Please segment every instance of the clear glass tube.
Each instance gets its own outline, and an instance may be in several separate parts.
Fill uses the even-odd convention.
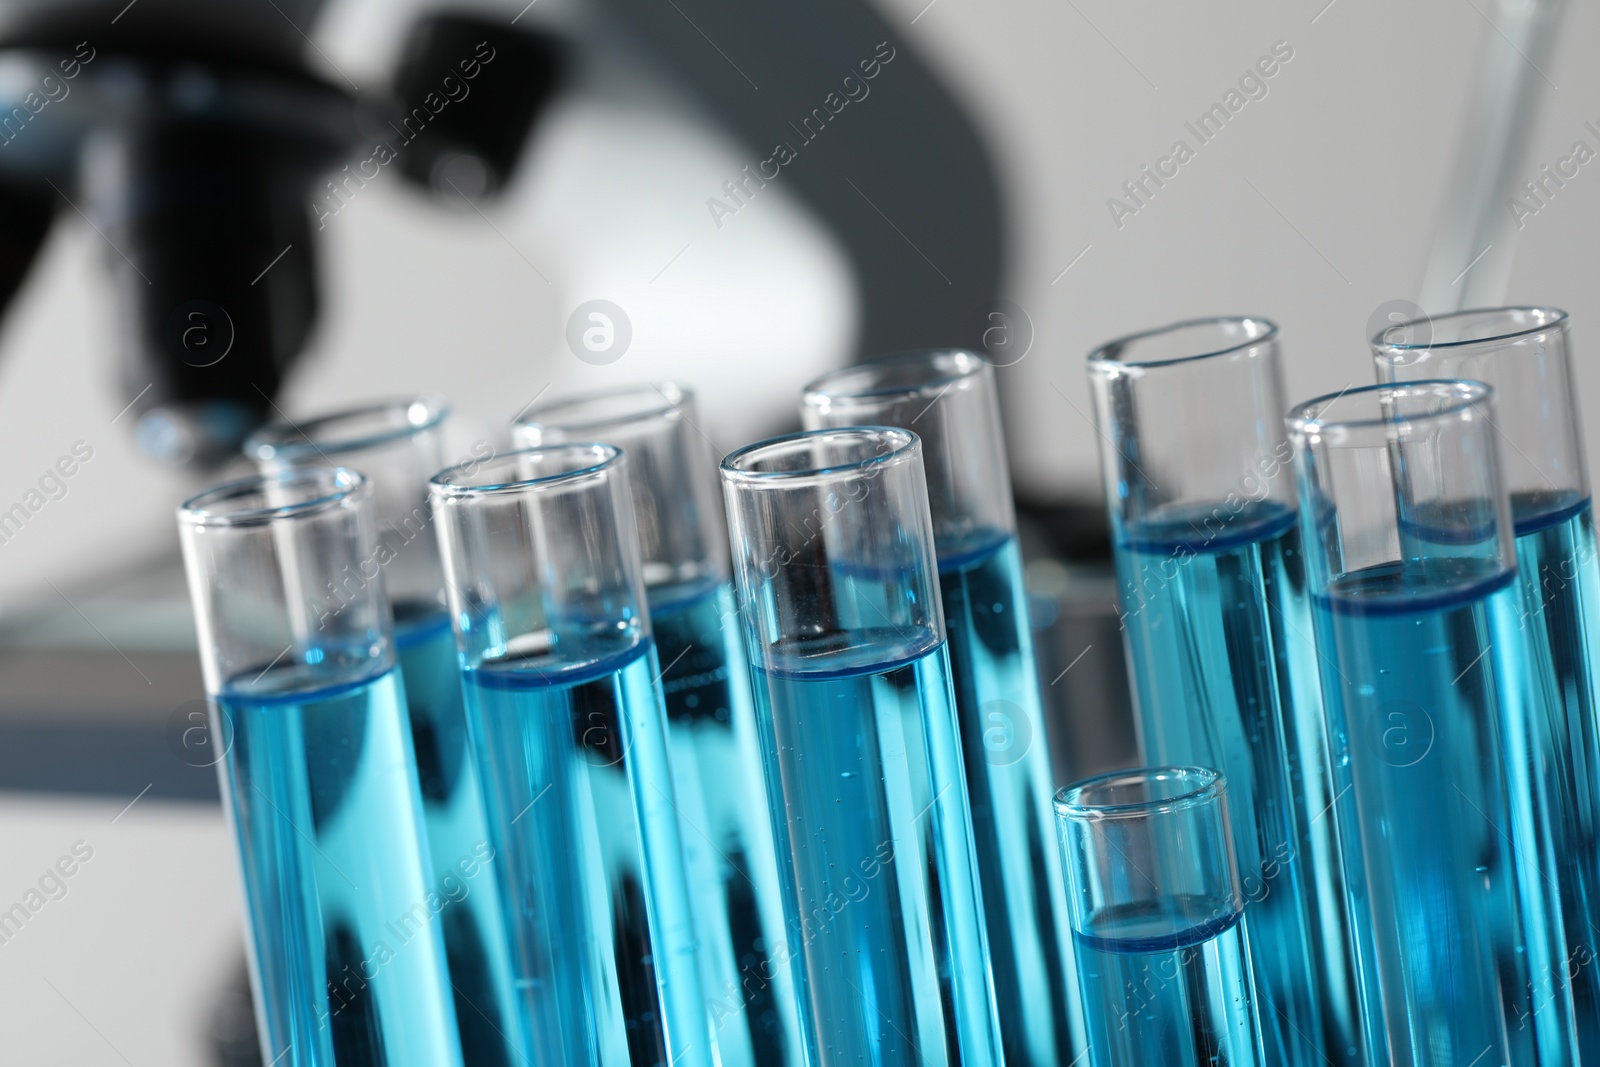
[[[626,387],[546,402],[527,410],[513,429],[519,444],[530,447],[596,439],[623,449],[640,536],[642,564],[657,656],[665,666],[662,676],[681,830],[694,907],[702,970],[724,1067],[800,1067],[804,1060],[790,970],[771,966],[771,952],[784,943],[782,896],[749,679],[749,662],[736,620],[714,456],[698,425],[692,392],[669,382]]]
[[[450,468],[431,479],[430,489],[461,665],[469,726],[479,763],[526,1049],[530,1062],[571,1067],[640,1067],[659,1063],[711,1067],[718,1059],[696,962],[694,929],[678,827],[657,662],[648,620],[625,456],[611,445],[574,444],[516,451]]]
[[[730,454],[721,464],[741,622],[754,669],[758,721],[783,869],[788,937],[781,961],[795,967],[810,1061],[816,1067],[870,1063],[883,1067],[997,1067],[1003,1060],[988,964],[982,904],[936,576],[936,563],[919,442],[909,431],[875,427],[805,433],[758,443]]]
[[[441,437],[448,406],[438,397],[419,396],[367,404],[302,420],[274,422],[257,431],[245,444],[245,452],[265,474],[338,464],[361,471],[371,481],[376,515],[376,538],[365,565],[381,569],[394,612],[396,656],[405,688],[435,890],[444,902],[437,919],[443,931],[465,1062],[490,1067],[510,1067],[515,1057],[504,1035],[513,1031],[509,963],[502,936],[497,887],[487,868],[492,851],[487,837],[476,765],[467,735],[456,650],[445,605],[444,582],[428,499],[427,480],[444,465]],[[324,591],[331,603],[341,603],[360,574],[334,576]]]
[[[1358,1019],[1363,971],[1351,934],[1336,830],[1324,814],[1340,795],[1325,733],[1300,537],[1295,521],[1292,452],[1282,424],[1284,401],[1277,326],[1260,318],[1219,318],[1186,322],[1114,341],[1091,353],[1088,360],[1121,599],[1121,617],[1145,759],[1152,763],[1213,767],[1225,774],[1246,903],[1250,949],[1268,1062],[1309,1067],[1362,1063]]]
[[[1461,378],[1485,381],[1495,390],[1502,465],[1510,497],[1521,598],[1520,624],[1529,641],[1533,692],[1551,745],[1541,758],[1555,808],[1551,820],[1570,956],[1568,967],[1583,1057],[1600,1063],[1600,815],[1600,683],[1594,658],[1600,623],[1600,571],[1580,423],[1570,363],[1568,316],[1554,308],[1507,308],[1465,312],[1401,325],[1371,340],[1381,381],[1401,382],[1427,378]]]
[[[245,442],[244,452],[265,474],[310,466],[344,466],[359,470],[372,482],[378,542],[383,548],[385,583],[395,610],[397,627],[407,625],[412,616],[440,618],[444,610],[442,573],[435,541],[431,534],[427,481],[444,466],[441,437],[450,410],[444,399],[433,396],[415,396],[372,402],[295,421],[283,420],[261,427]]]
[[[1008,1007],[999,1018],[1007,1063],[1019,1067],[1050,1067],[1078,1059],[1084,1044],[1066,923],[1056,910],[1065,896],[1057,858],[1038,844],[1049,840],[1053,786],[1006,461],[992,367],[978,355],[957,349],[904,353],[836,371],[807,385],[800,412],[808,430],[874,424],[917,431],[922,443],[943,610],[983,894],[991,965],[998,1002]]]
[[[1113,772],[1064,788],[1056,796],[1057,828],[1069,886],[1069,905],[1089,1035],[1090,1067],[1214,1067],[1266,1067],[1244,930],[1247,924],[1231,834],[1225,781],[1215,770],[1169,767]]]
[[[240,856],[263,1060],[301,1064],[370,1063],[388,1067],[462,1064],[441,934],[428,901],[437,899],[428,872],[418,783],[381,575],[370,565],[375,534],[371,484],[345,469],[315,469],[249,478],[200,493],[179,507],[178,522],[216,738],[224,739],[218,778]],[[356,574],[342,601],[329,602],[327,588]]]
[[[1539,753],[1545,749],[1542,720],[1530,706],[1528,652],[1517,625],[1516,562],[1508,500],[1500,469],[1491,390],[1479,382],[1426,381],[1355,389],[1297,406],[1288,416],[1300,486],[1300,512],[1335,759],[1348,768],[1353,804],[1335,809],[1342,835],[1360,854],[1364,916],[1375,951],[1378,994],[1367,1021],[1386,1032],[1390,1063],[1427,1067],[1494,1061],[1503,1064],[1577,1063],[1560,899],[1548,872],[1556,869]]]

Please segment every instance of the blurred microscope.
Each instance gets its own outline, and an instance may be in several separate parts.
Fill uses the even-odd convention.
[[[396,159],[400,173],[413,182],[442,185],[451,175],[480,194],[503,186],[537,112],[556,84],[560,48],[551,38],[448,14],[416,22],[389,93],[361,97],[309,69],[301,26],[312,24],[321,0],[216,4],[197,0],[53,0],[0,8],[0,84],[13,88],[0,127],[0,192],[8,208],[0,222],[0,302],[16,293],[57,213],[79,213],[103,235],[120,323],[119,375],[140,449],[157,462],[213,466],[234,456],[244,436],[264,419],[311,330],[319,303],[312,193],[373,137],[409,141]],[[472,62],[472,88],[495,103],[493,108],[438,107],[440,70],[464,84],[463,60]],[[473,56],[495,55],[499,62],[483,65]]]
[[[992,347],[1005,257],[1004,207],[990,158],[972,121],[934,72],[865,0],[750,6],[731,0],[547,0],[415,8],[347,0],[399,40],[385,77],[356,89],[317,43],[319,24],[342,4],[296,0],[0,0],[0,311],[17,295],[58,217],[89,225],[103,240],[102,264],[114,298],[117,385],[127,409],[115,428],[147,461],[213,476],[236,457],[241,440],[271,416],[310,339],[320,310],[319,237],[325,213],[384,170],[460,215],[462,202],[492,210],[537,150],[540,122],[562,94],[639,98],[669,92],[754,159],[771,157],[776,136],[801,147],[804,165],[784,166],[782,186],[843,253],[857,310],[853,337],[836,362],[920,346]],[[151,685],[130,693],[120,655],[95,641],[40,647],[51,619],[0,616],[0,662],[8,682],[0,703],[0,789],[209,800],[216,794],[209,760],[180,758],[180,734],[201,695],[175,564],[124,578],[117,594],[138,610],[137,628],[175,633],[168,649],[135,653]],[[1133,761],[1133,743],[1100,507],[1054,504],[1023,516],[1037,576],[1036,611],[1061,779]],[[819,133],[830,116],[824,93],[871,55],[895,65],[868,106]],[[252,1017],[242,985],[214,1017],[212,1041],[220,1064],[255,1063]],[[918,232],[921,244],[881,239],[884,215],[864,190],[894,189],[896,223]],[[717,27],[715,52],[697,26]],[[761,186],[741,175],[746,199]],[[962,264],[947,277],[931,263]]]
[[[914,50],[864,0],[825,0],[800,12],[776,4],[751,9],[732,0],[696,0],[682,13],[645,0],[575,0],[379,10],[399,41],[385,84],[358,92],[313,38],[324,0],[12,0],[0,3],[0,287],[0,311],[16,295],[58,215],[86,222],[103,240],[103,264],[115,300],[117,383],[127,407],[119,425],[149,462],[206,472],[234,460],[243,437],[270,416],[318,318],[318,237],[327,213],[390,165],[411,187],[438,194],[438,207],[487,204],[510,188],[548,104],[560,94],[673,94],[694,103],[701,121],[764,157],[777,135],[804,152],[804,165],[785,166],[783,184],[845,253],[859,307],[853,344],[834,358],[956,343],[979,349],[1006,344],[995,324],[1005,251],[1003,205],[992,165],[974,123]],[[1039,554],[1104,561],[1103,543],[1053,535],[1063,524],[1099,529],[1099,508],[1046,509],[1037,525]],[[817,95],[862,65],[863,54],[895,65],[873,102],[820,133],[838,94]],[[23,744],[0,762],[0,785],[42,787],[63,767]],[[895,189],[895,217],[925,237],[921,245],[881,239],[881,210],[861,189]],[[751,93],[743,67],[712,61],[696,25],[716,24],[719,45],[760,70],[761,91]],[[194,669],[186,649],[176,649],[159,667],[177,685],[152,698],[157,705],[193,687]],[[33,685],[18,662],[13,700],[59,688],[59,671]],[[199,775],[157,787],[171,795],[210,794]],[[736,205],[762,187],[745,174],[725,196]],[[1103,615],[1111,600],[1103,587],[1089,597]],[[934,261],[963,265],[949,276],[930,267]],[[119,789],[133,778],[117,774],[105,788]]]

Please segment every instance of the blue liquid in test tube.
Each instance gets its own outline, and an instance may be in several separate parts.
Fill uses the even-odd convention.
[[[1268,1067],[1263,1057],[1243,908],[1228,827],[1224,780],[1213,771],[1199,768],[1157,768],[1103,775],[1061,790],[1056,805],[1061,842],[1075,904],[1074,935],[1089,1037],[1088,1067]]]
[[[1014,1067],[1050,1067],[1075,1060],[1085,1046],[1066,923],[1059,909],[1064,898],[1061,872],[1050,843],[1053,785],[1035,663],[993,369],[977,354],[956,350],[933,350],[886,357],[831,373],[806,386],[801,412],[807,428],[889,425],[916,431],[923,440],[942,603],[985,910],[988,941],[1006,1059]]]
[[[1600,737],[1600,679],[1595,658],[1600,637],[1600,568],[1569,349],[1568,315],[1555,308],[1507,308],[1464,312],[1395,326],[1371,341],[1381,381],[1442,377],[1484,380],[1496,390],[1502,465],[1510,494],[1520,593],[1518,627],[1529,641],[1531,684],[1547,744],[1541,760],[1553,809],[1550,818],[1568,947],[1567,965],[1583,1059],[1600,1062]]]
[[[806,433],[750,446],[725,458],[723,468],[741,619],[755,671],[761,739],[781,856],[788,938],[779,963],[794,967],[809,1061],[818,1067],[871,1063],[885,1067],[990,1067],[1004,1062],[986,951],[982,904],[941,612],[934,582],[935,559],[918,439],[911,433],[881,427]]]
[[[437,898],[429,873],[403,684],[394,665],[389,613],[379,581],[354,589],[340,612],[325,613],[322,587],[367,556],[375,538],[371,485],[357,473],[332,468],[280,473],[229,484],[186,501],[179,516],[207,683],[224,756],[218,768],[239,851],[247,908],[263,1061],[335,1067],[353,1064],[413,1067],[462,1063],[439,924],[429,901]]]
[[[1518,622],[1520,598],[1490,390],[1478,382],[1424,381],[1362,389],[1300,405],[1289,414],[1301,487],[1301,523],[1309,541],[1308,564],[1329,720],[1348,770],[1354,804],[1336,809],[1341,832],[1360,853],[1368,940],[1374,947],[1378,997],[1368,1005],[1367,1023],[1384,1033],[1392,1063],[1418,1067],[1458,1067],[1475,1059],[1520,1067],[1578,1063],[1548,792],[1553,783],[1543,771],[1544,719],[1531,699],[1532,664]]]
[[[556,967],[548,980],[561,1005],[559,1019],[577,1031],[595,991],[615,991],[601,1002],[595,1042],[604,1050],[596,1063],[655,1064],[670,1061],[660,1027],[647,1025],[660,1015],[647,912],[644,836],[629,778],[666,773],[666,750],[648,730],[634,737],[627,723],[657,700],[651,684],[658,670],[647,640],[616,641],[600,633],[590,646],[564,654],[507,655],[486,659],[466,674],[467,693],[482,740],[498,832],[516,836],[519,813],[541,808],[507,856],[508,877],[519,885],[538,886],[550,912],[540,918],[556,959],[586,961],[589,966]],[[599,903],[587,899],[599,890],[610,898]],[[590,972],[606,976],[597,987]]]
[[[640,535],[643,571],[666,708],[680,826],[694,910],[702,975],[724,1067],[799,1067],[804,1062],[795,993],[788,967],[775,967],[772,954],[784,943],[783,905],[746,656],[735,612],[714,459],[697,424],[692,392],[672,382],[618,388],[536,404],[521,415],[514,430],[519,443],[530,447],[575,440],[600,440],[624,449]]]
[[[1124,627],[1144,752],[1150,761],[1218,768],[1226,775],[1267,1061],[1297,1067],[1361,1064],[1371,1058],[1360,1036],[1361,968],[1343,882],[1344,866],[1330,809],[1340,789],[1327,744],[1311,613],[1296,515],[1291,448],[1282,428],[1283,401],[1276,326],[1262,319],[1226,318],[1183,323],[1112,342],[1090,355],[1089,370],[1104,445],[1102,453]]]
[[[696,960],[696,944],[659,683],[660,672],[647,615],[625,456],[612,446],[572,444],[517,451],[448,469],[432,479],[431,490],[461,656],[468,718],[479,762],[513,969],[525,1057],[533,1067],[712,1067],[719,1059]]]
[[[336,611],[373,568],[381,569],[393,609],[395,651],[405,690],[435,891],[444,903],[436,919],[443,931],[465,1062],[483,1067],[511,1067],[516,1057],[507,1035],[512,1033],[509,963],[501,934],[498,893],[489,865],[493,852],[488,840],[475,761],[468,739],[456,647],[444,601],[444,585],[427,497],[427,480],[444,465],[440,435],[449,410],[439,398],[422,396],[379,402],[311,418],[270,424],[255,433],[244,447],[264,473],[339,462],[360,471],[373,481],[379,538],[360,569],[334,576],[322,592],[328,612]]]

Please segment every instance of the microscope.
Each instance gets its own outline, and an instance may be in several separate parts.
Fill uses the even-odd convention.
[[[548,36],[467,15],[437,14],[414,23],[388,89],[357,95],[354,86],[307,63],[317,53],[305,34],[322,0],[108,0],[51,0],[0,7],[0,169],[0,309],[16,294],[57,215],[79,216],[101,236],[118,318],[118,377],[140,450],[154,461],[207,468],[232,458],[248,432],[274,414],[275,397],[306,343],[318,311],[317,232],[364,183],[391,165],[410,183],[490,194],[504,187],[535,117],[558,83],[560,48]]]

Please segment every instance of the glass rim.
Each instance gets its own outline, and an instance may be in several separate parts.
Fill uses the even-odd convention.
[[[579,480],[615,469],[622,464],[624,452],[615,446],[597,442],[567,442],[499,452],[487,460],[469,460],[447,467],[429,479],[430,494],[445,499],[463,499],[480,496],[539,490]],[[583,454],[587,461],[534,477],[469,483],[455,480],[459,477],[475,477],[482,468],[491,464],[500,465],[521,457]]]
[[[1058,817],[1083,821],[1138,817],[1187,809],[1221,799],[1225,788],[1225,777],[1220,771],[1193,765],[1172,765],[1110,771],[1069,784],[1057,792],[1053,805]],[[1186,783],[1187,788],[1170,796],[1143,801],[1112,804],[1083,803],[1083,798],[1098,789],[1125,784],[1129,785],[1169,780]]]
[[[893,427],[872,425],[801,431],[760,440],[737,449],[725,456],[719,466],[725,480],[751,486],[797,483],[844,474],[857,473],[898,462],[915,453],[920,446],[920,437],[912,431]],[[895,442],[888,450],[853,462],[801,469],[772,471],[753,470],[743,464],[753,462],[758,454],[775,452],[800,443],[830,437],[863,440],[884,440]]]
[[[1343,390],[1294,405],[1284,417],[1291,434],[1304,435],[1324,433],[1332,429],[1353,430],[1423,424],[1454,418],[1465,412],[1486,407],[1494,399],[1494,389],[1484,382],[1468,379],[1421,379],[1410,382],[1375,383]],[[1432,395],[1447,399],[1454,397],[1454,402],[1435,410],[1412,415],[1327,419],[1326,410],[1346,397],[1355,398],[1382,392],[1397,394]]]
[[[619,385],[590,390],[554,398],[541,404],[536,402],[526,407],[510,421],[514,429],[545,426],[567,432],[583,432],[634,425],[672,416],[684,417],[680,405],[694,400],[694,389],[670,380]],[[651,401],[634,408],[623,408],[618,413],[602,417],[591,417],[568,421],[549,418],[550,414],[566,409],[579,410],[609,401],[626,400],[637,396]]]
[[[371,492],[371,482],[360,472],[343,467],[308,467],[250,475],[207,488],[182,501],[176,511],[181,522],[198,527],[246,527],[320,514],[349,502],[362,499]],[[314,488],[316,492],[292,503],[228,508],[220,506],[252,496],[261,497],[269,486]]]
[[[985,367],[993,366],[973,350],[951,347],[901,350],[832,370],[813,378],[802,389],[802,404],[822,407],[820,401],[844,404],[851,402],[880,401],[894,397],[906,398],[920,396],[951,387],[959,381],[983,377]],[[932,373],[914,383],[870,386],[866,388],[836,391],[828,387],[854,376],[873,376],[876,372],[909,367],[927,367]]]
[[[1551,306],[1531,305],[1466,309],[1434,316],[1424,315],[1401,323],[1388,326],[1368,340],[1373,352],[1380,355],[1386,352],[1415,352],[1436,349],[1454,349],[1512,340],[1549,331],[1567,329],[1571,318],[1565,310]],[[1511,315],[1517,313],[1544,314],[1552,316],[1548,322],[1509,330],[1481,337],[1451,341],[1435,341],[1430,339],[1429,343],[1399,344],[1381,341],[1385,334],[1391,330],[1426,324],[1431,327],[1435,324],[1469,317],[1498,314]]]
[[[1222,315],[1188,319],[1122,336],[1098,346],[1089,353],[1087,360],[1090,370],[1133,369],[1157,368],[1225,356],[1277,340],[1280,330],[1276,322],[1263,316],[1249,315]],[[1197,327],[1227,324],[1250,324],[1260,324],[1265,330],[1259,336],[1200,352],[1155,359],[1125,359],[1113,354],[1116,350],[1158,337]]]
[[[281,457],[300,458],[310,454],[326,455],[359,452],[412,437],[438,426],[451,413],[448,401],[435,394],[418,394],[372,401],[315,415],[297,422],[284,417],[255,430],[242,446],[242,452],[259,463]],[[383,414],[398,414],[402,417],[392,425],[352,436],[320,438],[312,431],[363,420]]]

